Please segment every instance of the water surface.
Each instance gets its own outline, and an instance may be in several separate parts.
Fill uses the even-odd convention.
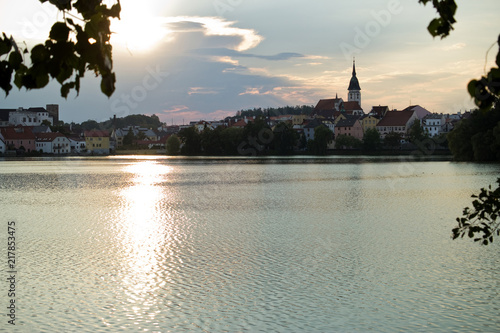
[[[500,330],[500,298],[498,294],[500,266],[498,242],[484,248],[467,240],[451,241],[450,234],[456,218],[470,202],[470,195],[496,180],[499,165],[385,160],[375,158],[195,159],[136,157],[0,160],[0,224],[14,219],[18,226],[18,331],[27,332],[205,331],[210,332],[262,331],[303,332],[307,331],[386,332],[410,331],[433,332],[496,332]],[[0,325],[5,331],[10,328],[3,319]]]

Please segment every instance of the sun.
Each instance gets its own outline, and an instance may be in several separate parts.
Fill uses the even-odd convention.
[[[120,15],[121,19],[113,21],[111,26],[112,34],[111,41],[114,45],[118,44],[126,48],[131,52],[149,52],[155,49],[162,41],[168,33],[168,31],[160,17],[156,17],[155,14],[151,8],[138,1],[123,2]]]

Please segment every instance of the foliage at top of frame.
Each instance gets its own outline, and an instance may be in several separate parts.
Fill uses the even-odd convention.
[[[0,57],[5,55],[5,60],[0,61],[0,88],[4,90],[7,96],[13,87],[12,82],[20,89],[24,86],[27,90],[43,88],[48,84],[51,78],[57,80],[61,85],[61,96],[66,99],[72,88],[79,94],[80,82],[86,71],[91,71],[97,76],[101,76],[101,90],[108,98],[114,92],[116,79],[115,74],[112,70],[112,48],[110,42],[110,18],[119,18],[121,8],[119,0],[109,8],[99,0],[49,0],[49,2],[63,12],[63,20],[53,23],[48,38],[43,44],[35,45],[30,51],[26,48],[21,50],[12,36],[7,36],[4,32],[0,39]],[[69,12],[75,9],[81,17],[74,17]],[[48,0],[39,0],[43,3]]]

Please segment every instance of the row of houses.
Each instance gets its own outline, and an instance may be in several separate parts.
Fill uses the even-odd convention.
[[[57,155],[80,154],[91,154],[104,155],[110,153],[110,140],[108,131],[84,131],[83,136],[66,136],[58,132],[51,132],[50,127],[46,126],[8,126],[0,127],[0,154],[32,153],[36,152],[40,153]]]
[[[272,128],[282,122],[286,122],[296,130],[299,134],[304,135],[306,140],[314,140],[314,129],[319,126],[325,126],[331,130],[336,137],[340,135],[352,136],[361,140],[368,129],[372,128],[377,130],[382,138],[391,132],[398,133],[404,142],[407,138],[409,129],[415,121],[419,121],[424,131],[430,138],[444,133],[448,133],[463,116],[459,113],[453,115],[432,113],[418,105],[413,105],[401,110],[390,110],[388,106],[374,106],[368,114],[364,113],[357,102],[345,102],[340,98],[336,97],[335,99],[325,100],[320,100],[311,115],[285,115],[273,117],[265,117],[267,124]],[[211,122],[205,121],[193,122],[189,125],[196,128],[200,132],[207,128],[213,129],[218,126],[244,128],[250,122],[254,121],[256,117],[244,117],[235,121],[228,120],[221,122]],[[344,107],[346,103],[350,103],[349,108]]]

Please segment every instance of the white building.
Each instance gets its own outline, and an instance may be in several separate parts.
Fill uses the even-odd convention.
[[[442,132],[446,122],[445,116],[442,114],[429,114],[422,119],[422,125],[424,132],[428,134],[431,138],[438,135]]]
[[[85,138],[68,138],[70,142],[70,145],[71,153],[79,154],[87,152],[86,151],[86,142]]]
[[[36,108],[31,108],[27,109],[19,108],[15,111],[9,113],[9,124],[13,126],[21,125],[22,126],[40,126],[44,120],[48,121],[52,126],[53,122],[53,117],[50,116],[48,111],[40,106]]]
[[[63,154],[69,154],[71,151],[71,144],[69,139],[60,133],[38,133],[36,139],[36,150],[43,153],[58,154],[56,155]]]

